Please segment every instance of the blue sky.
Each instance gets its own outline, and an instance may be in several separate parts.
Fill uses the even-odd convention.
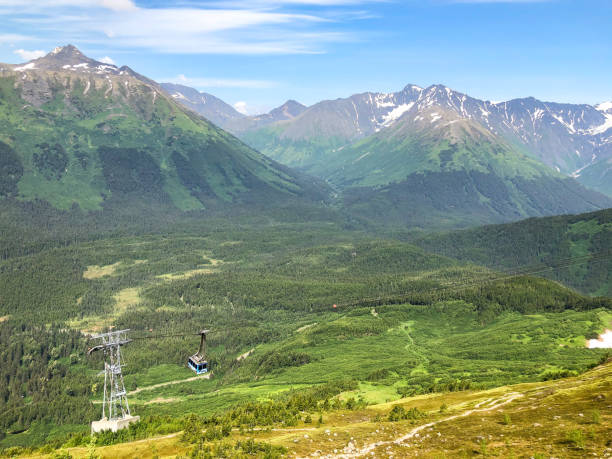
[[[265,111],[291,98],[306,104],[365,91],[396,91],[410,83],[427,86],[438,82],[479,98],[498,101],[518,97],[532,96],[548,101],[597,103],[612,99],[612,0],[207,0],[0,0],[0,61],[18,63],[70,42],[89,56],[125,65],[158,81],[177,81],[213,94],[252,113]]]

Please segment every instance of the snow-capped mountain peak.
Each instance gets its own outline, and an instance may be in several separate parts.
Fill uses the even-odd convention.
[[[67,46],[57,47],[43,57],[35,59],[24,64],[13,66],[13,70],[21,72],[32,70],[71,71],[80,73],[121,75],[127,71],[132,76],[136,76],[128,69],[120,69],[114,65],[101,62],[86,56],[73,45],[65,45]]]

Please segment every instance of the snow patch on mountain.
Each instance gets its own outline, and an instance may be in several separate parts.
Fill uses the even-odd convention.
[[[601,134],[612,128],[612,114],[605,113],[605,119],[604,123],[599,126],[592,128],[590,131],[591,134],[596,135]]]
[[[31,70],[36,68],[34,63],[32,62],[22,66],[14,68],[14,70],[20,72],[28,70]]]
[[[391,94],[377,94],[374,100],[375,103],[377,108],[383,108],[396,107],[396,103],[393,99],[393,95]]]
[[[574,128],[573,123],[569,123],[565,121],[562,117],[555,114],[551,113],[551,116],[561,124],[567,128],[569,132],[574,133],[576,133],[576,129]]]
[[[176,92],[172,94],[171,95],[172,98],[177,99],[188,100],[188,98],[183,95],[183,94],[179,92]]]
[[[415,103],[412,102],[407,104],[403,104],[396,106],[390,112],[383,116],[383,121],[382,125],[387,126],[395,121],[401,117],[405,113],[413,107]]]
[[[612,111],[612,101],[608,101],[600,104],[595,107],[598,110],[604,112]]]

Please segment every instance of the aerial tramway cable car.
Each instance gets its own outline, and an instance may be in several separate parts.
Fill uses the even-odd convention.
[[[200,331],[201,340],[199,349],[197,353],[188,358],[187,365],[197,374],[203,374],[209,372],[209,364],[205,357],[206,349],[206,334],[210,331],[205,329]]]

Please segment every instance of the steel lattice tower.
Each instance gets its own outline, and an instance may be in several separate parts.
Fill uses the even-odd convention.
[[[92,339],[100,339],[101,343],[89,349],[88,354],[101,349],[104,355],[104,394],[102,414],[102,420],[115,420],[127,418],[131,416],[122,374],[122,360],[120,347],[132,341],[126,337],[129,329],[94,335]]]

